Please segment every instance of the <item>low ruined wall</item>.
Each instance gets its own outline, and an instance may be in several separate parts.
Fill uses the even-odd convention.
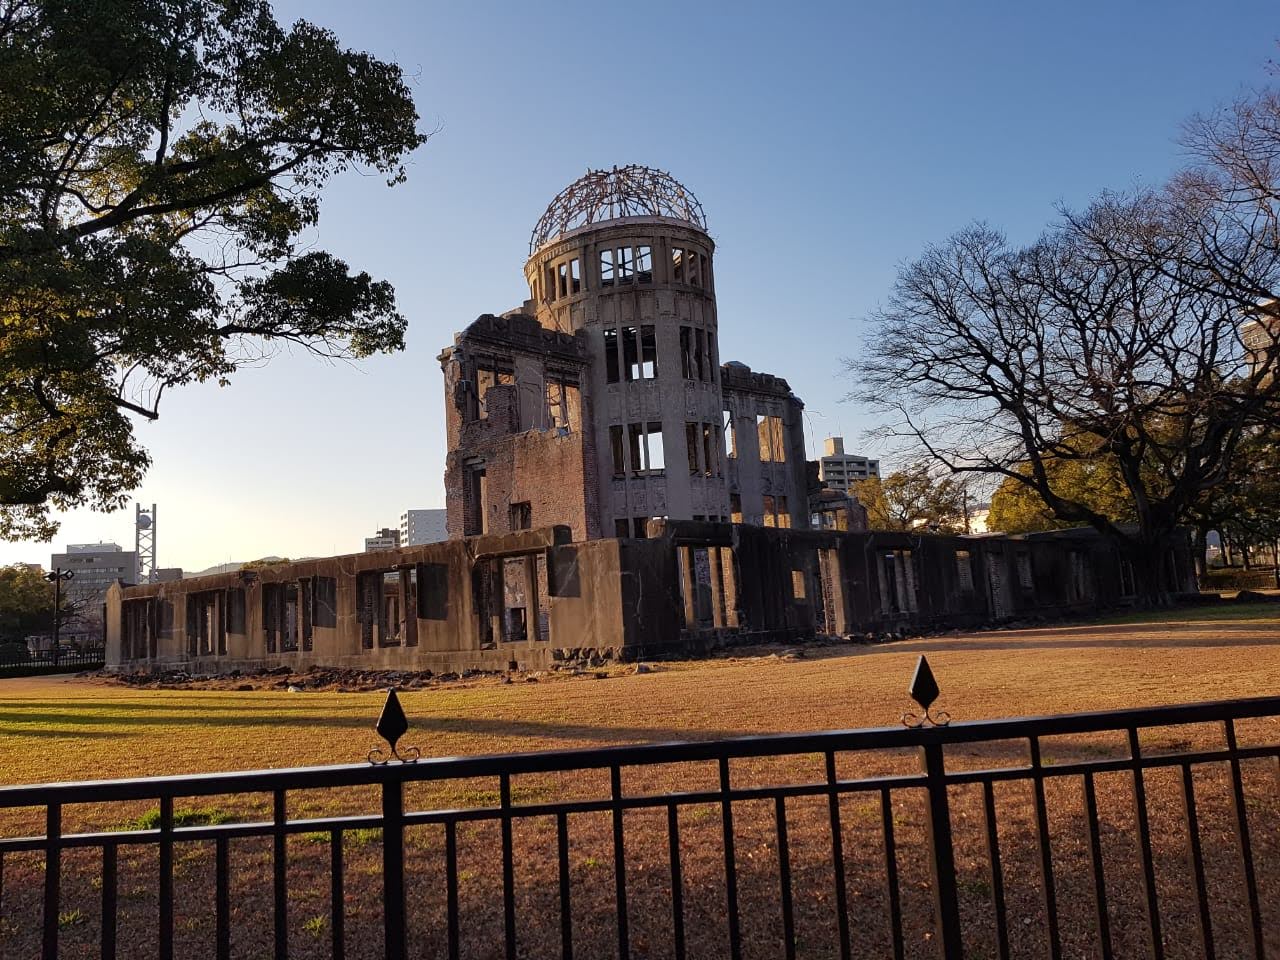
[[[813,531],[691,521],[652,521],[646,539],[606,539],[572,543],[568,527],[554,527],[394,550],[304,561],[174,582],[111,589],[107,595],[106,658],[108,669],[178,668],[201,674],[284,666],[301,671],[313,665],[388,670],[546,669],[582,650],[621,659],[699,654],[723,642],[788,641],[821,635],[850,637],[1092,612],[1132,600],[1133,574],[1110,544],[1088,530],[1021,536],[956,537],[908,533]],[[1170,582],[1179,590],[1196,588],[1188,540],[1171,541],[1162,554]]]

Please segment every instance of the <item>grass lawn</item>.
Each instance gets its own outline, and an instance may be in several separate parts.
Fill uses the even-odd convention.
[[[1095,625],[1201,623],[1246,621],[1260,623],[1275,623],[1280,616],[1280,602],[1260,602],[1256,603],[1217,603],[1191,607],[1182,607],[1165,610],[1148,610],[1110,616],[1094,622]]]
[[[404,741],[439,756],[893,724],[910,704],[905,693],[917,655],[927,653],[943,692],[937,706],[964,720],[1280,694],[1280,604],[1197,608],[1109,624],[983,632],[875,646],[818,648],[798,660],[755,655],[659,666],[657,673],[500,684],[492,679],[402,694],[411,729]],[[373,743],[382,694],[144,690],[60,677],[0,681],[0,784],[362,761]],[[788,811],[800,956],[830,956],[834,934],[826,805],[797,801]],[[748,957],[780,954],[776,846],[771,804],[735,804],[735,834]],[[691,957],[725,955],[720,810],[694,807],[680,811]],[[880,804],[851,796],[842,803],[851,918],[868,957],[888,950]],[[1015,954],[1043,954],[1045,932],[1027,784],[996,789]],[[616,955],[612,929],[612,834],[607,816],[574,819],[571,855],[577,956]],[[671,955],[665,818],[628,814],[627,863],[635,955]],[[1046,784],[1067,956],[1090,952],[1093,911],[1077,781]],[[1117,956],[1141,951],[1143,917],[1133,858],[1132,780],[1120,772],[1098,778]],[[559,955],[554,823],[531,820],[516,825],[521,952]],[[460,876],[467,956],[499,956],[502,926],[496,824],[460,828]],[[1194,911],[1187,907],[1186,851],[1177,778],[1160,771],[1147,778],[1161,895],[1183,905],[1163,918],[1173,957],[1196,939]],[[1200,770],[1196,783],[1209,883],[1223,919],[1218,955],[1244,955],[1232,834],[1221,779]],[[1247,763],[1246,785],[1270,948],[1280,951],[1280,773]],[[327,955],[327,842],[301,838],[290,843],[292,951],[295,956]],[[908,955],[929,954],[927,866],[914,852],[923,842],[920,798],[905,791],[892,797]],[[958,789],[952,805],[967,932],[987,951],[992,927],[977,795]],[[269,843],[243,840],[235,849],[236,955],[255,956],[270,946]],[[348,837],[348,956],[377,956],[380,910],[377,897],[379,837]],[[411,840],[411,911],[422,956],[440,953],[442,830],[423,827]],[[5,860],[0,955],[27,956],[38,919],[41,858],[33,853]],[[178,934],[196,956],[209,954],[211,855],[206,844],[180,846],[177,874],[190,895],[179,908]],[[122,853],[122,937],[147,956],[153,942],[154,849]],[[90,953],[96,941],[96,862],[87,852],[68,857],[63,940]],[[191,822],[262,817],[266,798],[227,797],[178,806]],[[493,804],[497,783],[477,782],[414,792],[414,807]],[[151,812],[145,804],[67,811],[68,829],[144,825]],[[734,784],[820,777],[812,757],[735,767]],[[291,798],[291,817],[373,810],[372,796]],[[1048,763],[1104,754],[1116,744],[1065,738],[1042,745]],[[689,789],[715,771],[654,771],[627,791]],[[914,769],[911,756],[851,757],[842,777]],[[562,797],[566,784],[517,777],[516,803]],[[1160,731],[1151,747],[1219,743],[1219,730]],[[7,817],[4,835],[39,829],[36,810]],[[1270,721],[1241,734],[1276,743],[1280,730]],[[955,762],[992,763],[977,754]]]

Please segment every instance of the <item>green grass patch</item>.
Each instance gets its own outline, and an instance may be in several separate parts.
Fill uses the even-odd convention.
[[[174,828],[223,824],[232,821],[231,815],[215,807],[204,807],[200,808],[187,808],[175,810],[173,815]],[[125,824],[122,829],[129,830],[152,830],[159,829],[161,825],[161,813],[159,808],[152,808]]]
[[[1242,603],[1215,602],[1202,605],[1153,610],[1135,611],[1090,622],[1101,625],[1220,622],[1233,621],[1280,621],[1280,602]]]
[[[357,828],[342,831],[345,846],[362,847],[372,843],[379,843],[382,839],[382,828]],[[299,838],[302,842],[319,845],[325,845],[331,842],[331,831],[313,831],[300,834]]]

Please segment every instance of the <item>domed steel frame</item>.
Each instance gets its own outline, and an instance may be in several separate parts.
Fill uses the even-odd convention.
[[[591,170],[557,195],[540,218],[531,235],[529,251],[531,255],[549,241],[586,225],[622,217],[651,216],[670,218],[690,223],[705,232],[707,228],[702,205],[692,193],[665,171],[640,165],[628,165],[607,170]]]

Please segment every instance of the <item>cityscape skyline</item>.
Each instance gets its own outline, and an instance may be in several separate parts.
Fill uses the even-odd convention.
[[[625,11],[581,7],[601,35],[616,35],[611,71],[650,78],[623,109],[605,109],[598,91],[584,90],[581,64],[539,59],[539,86],[570,91],[560,129],[544,99],[529,107],[527,53],[557,43],[555,22],[517,7],[496,18],[484,10],[388,3],[355,12],[338,3],[277,3],[282,22],[303,16],[336,31],[345,44],[398,60],[412,77],[424,129],[438,131],[410,163],[408,183],[389,191],[377,179],[349,172],[327,190],[314,242],[394,285],[410,325],[406,352],[348,366],[281,351],[269,364],[237,373],[228,388],[197,384],[167,396],[159,421],[135,425],[155,461],[143,485],[112,515],[73,510],[52,542],[0,543],[0,562],[46,562],[62,543],[133,542],[133,502],[162,504],[166,524],[158,563],[192,570],[264,556],[318,556],[356,552],[369,531],[395,522],[406,507],[443,508],[443,395],[436,353],[479,314],[511,309],[528,296],[518,279],[529,231],[551,198],[587,168],[638,162],[668,169],[702,199],[716,241],[723,359],[784,371],[804,401],[811,458],[827,435],[844,435],[853,450],[893,463],[884,450],[862,443],[866,413],[838,401],[853,385],[840,376],[839,356],[857,356],[863,318],[886,296],[897,264],[974,219],[984,219],[1028,241],[1053,217],[1055,203],[1081,204],[1101,190],[1159,181],[1185,159],[1176,142],[1180,121],[1263,81],[1276,44],[1267,3],[1242,3],[1231,18],[1205,19],[1189,4],[1171,5],[1160,18],[1092,3],[1050,14],[1001,4],[914,17],[912,9],[775,11],[750,7],[734,19],[681,7],[681,29],[655,48],[649,29],[621,28]],[[687,109],[673,109],[663,78],[674,75],[689,94]],[[1108,70],[1082,73],[1076,54],[1085,44]],[[412,411],[408,425],[387,411]]]

